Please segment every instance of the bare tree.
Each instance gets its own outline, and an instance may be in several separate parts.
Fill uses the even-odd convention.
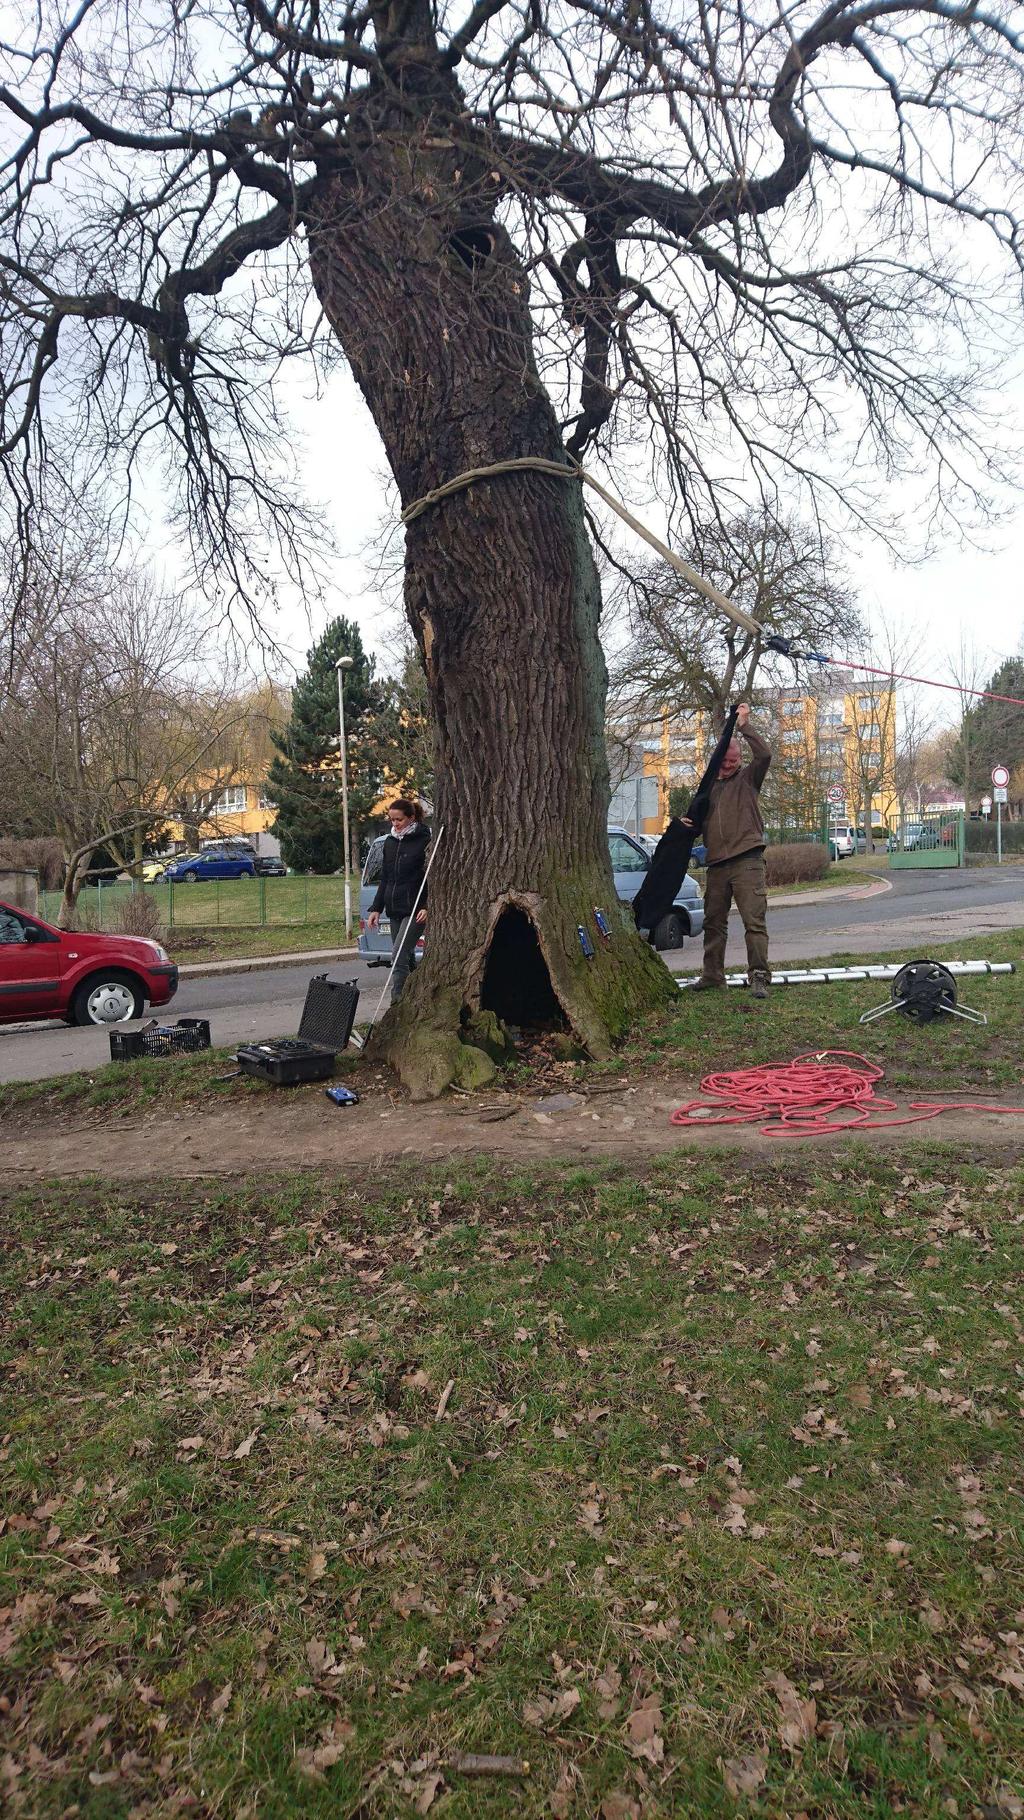
[[[865,661],[871,656],[879,673],[869,674],[859,670],[842,673],[846,701],[849,705],[845,725],[845,741],[847,794],[856,805],[856,816],[863,821],[867,853],[873,852],[874,798],[880,794],[898,798],[901,739],[906,737],[905,721],[906,703],[901,703],[898,677],[914,663],[921,639],[916,631],[905,633],[883,620],[869,648],[861,652]],[[888,660],[884,666],[877,663],[880,654]]]
[[[165,819],[179,790],[214,760],[215,749],[243,714],[220,655],[220,683],[210,685],[210,621],[188,599],[159,590],[143,572],[81,568],[50,600],[50,618],[37,626],[12,671],[18,682],[0,691],[0,766],[36,831],[56,832],[63,844],[65,867],[60,922],[72,924],[78,895],[97,850],[103,849],[117,866],[139,867],[147,834]]]
[[[418,1093],[439,1087],[459,1065],[459,1027],[519,969],[516,929],[533,944],[538,985],[595,1053],[671,988],[651,955],[621,928],[586,961],[575,931],[612,892],[604,829],[607,792],[598,596],[575,460],[611,451],[614,432],[646,440],[673,507],[703,523],[731,496],[774,498],[782,475],[801,477],[864,511],[858,476],[929,464],[940,511],[977,501],[998,462],[971,388],[1024,247],[1013,211],[1020,183],[1021,38],[1006,0],[733,0],[684,15],[638,0],[340,0],[327,18],[317,0],[80,0],[39,0],[23,40],[3,53],[12,80],[0,92],[12,141],[4,189],[2,457],[27,534],[49,450],[76,470],[125,479],[158,438],[198,567],[255,605],[276,575],[268,538],[294,559],[299,531],[280,490],[289,447],[276,411],[282,359],[310,347],[348,359],[378,428],[406,515],[406,609],[427,673],[437,737],[437,818],[446,828],[432,893],[430,954],[380,1039]],[[841,419],[844,459],[825,455]]]
[[[975,751],[975,710],[979,690],[985,686],[988,666],[969,634],[963,632],[956,650],[950,660],[949,669],[959,697],[959,715],[955,738],[949,753],[950,776],[962,787],[967,811],[971,811],[972,803],[987,780],[980,777]]]
[[[695,569],[743,609],[764,632],[753,632],[724,618],[701,593],[690,587],[663,561],[637,563],[612,596],[624,632],[618,652],[611,659],[612,690],[621,722],[637,725],[664,711],[703,712],[718,719],[733,695],[747,699],[793,680],[792,664],[764,649],[766,640],[776,634],[807,650],[841,651],[860,641],[863,631],[861,616],[835,544],[817,526],[764,511],[749,511],[726,526],[712,522],[687,546],[686,557]]]
[[[915,814],[921,816],[926,787],[934,769],[932,749],[937,720],[916,688],[902,687],[899,700],[894,761],[894,781],[901,812],[905,815],[907,804],[911,803]]]

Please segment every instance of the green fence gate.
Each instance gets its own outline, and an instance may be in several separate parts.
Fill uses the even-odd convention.
[[[965,849],[964,816],[962,812],[946,811],[937,813],[907,814],[900,817],[895,833],[890,838],[889,864],[891,868],[957,868],[963,866]]]

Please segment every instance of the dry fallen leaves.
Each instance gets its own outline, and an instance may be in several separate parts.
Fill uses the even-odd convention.
[[[627,1718],[628,1749],[634,1757],[643,1759],[656,1766],[664,1760],[664,1743],[661,1733],[663,1722],[660,1697],[657,1693],[648,1696],[630,1712]]]
[[[816,1703],[813,1698],[803,1702],[794,1686],[782,1671],[777,1671],[766,1677],[767,1685],[773,1690],[781,1708],[781,1717],[777,1728],[780,1741],[788,1750],[797,1751],[814,1735],[817,1719]]]
[[[726,1790],[736,1800],[756,1796],[767,1777],[768,1757],[765,1753],[754,1752],[727,1760],[719,1760]]]
[[[573,1713],[581,1703],[581,1696],[578,1688],[570,1687],[551,1697],[540,1695],[533,1700],[524,1703],[522,1713],[524,1723],[538,1730],[554,1729]]]
[[[320,1734],[320,1742],[315,1746],[299,1749],[296,1753],[296,1764],[304,1773],[316,1779],[323,1780],[323,1771],[337,1763],[355,1736],[355,1728],[350,1723],[339,1717]]]
[[[641,1820],[641,1807],[631,1796],[620,1791],[614,1791],[604,1798],[600,1811],[599,1820]]]

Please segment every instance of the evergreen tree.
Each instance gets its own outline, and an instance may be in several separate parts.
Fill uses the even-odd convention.
[[[949,776],[960,785],[970,784],[972,797],[990,789],[990,774],[994,765],[1004,763],[1012,773],[1024,763],[1024,708],[1005,701],[982,699],[964,713],[960,731],[950,751]],[[1010,657],[1002,663],[985,686],[994,694],[1024,699],[1024,660]]]
[[[358,626],[341,616],[330,623],[307,655],[307,667],[293,690],[290,719],[283,732],[272,735],[277,752],[268,772],[268,792],[278,806],[274,830],[280,841],[284,861],[295,870],[329,873],[341,868],[343,856],[341,772],[338,746],[339,720],[336,662],[345,654],[354,660],[344,679],[350,818],[354,845],[386,787],[389,754],[393,744],[395,711],[390,683],[376,676],[375,660],[365,653]]]

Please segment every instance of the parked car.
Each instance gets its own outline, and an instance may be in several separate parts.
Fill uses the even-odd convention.
[[[874,851],[887,851],[891,831],[885,823],[872,824],[871,835]],[[857,827],[856,832],[856,853],[861,854],[867,853],[868,848],[866,835],[864,827]]]
[[[947,819],[934,819],[904,823],[902,829],[890,835],[888,845],[890,851],[926,851],[955,845],[957,840],[957,815]]]
[[[178,969],[158,942],[138,937],[63,931],[7,903],[0,902],[0,1022],[63,1018],[67,1023],[107,1025],[142,1016],[147,1003],[156,1008],[169,1002],[178,988]]]
[[[837,859],[853,856],[856,850],[856,830],[853,824],[842,822],[832,823],[829,830],[829,842],[832,856]]]
[[[255,877],[256,863],[251,848],[214,848],[210,847],[196,854],[180,855],[165,867],[164,881],[176,883],[182,882],[193,883],[201,880]]]
[[[888,845],[889,851],[914,851],[931,844],[928,838],[924,824],[918,821],[904,823],[901,828],[890,834]]]
[[[142,883],[151,883],[160,880],[163,876],[165,868],[168,862],[166,858],[144,860],[142,864],[140,875]],[[135,875],[130,867],[117,874],[117,882],[131,882]]]
[[[672,910],[662,919],[654,933],[654,945],[659,951],[680,947],[687,936],[699,936],[703,929],[704,916],[702,895],[696,882],[688,873],[678,893]],[[650,865],[650,856],[637,839],[622,828],[609,826],[608,837],[616,894],[621,902],[627,904],[634,898]],[[386,836],[380,836],[371,843],[364,866],[361,884],[359,950],[362,955],[391,957],[390,926],[385,916],[375,931],[370,931],[366,925],[380,875],[381,853]],[[422,937],[417,945],[417,953],[422,951]]]
[[[268,856],[257,856],[254,862],[256,875],[264,877],[286,877],[288,869],[280,858]]]

